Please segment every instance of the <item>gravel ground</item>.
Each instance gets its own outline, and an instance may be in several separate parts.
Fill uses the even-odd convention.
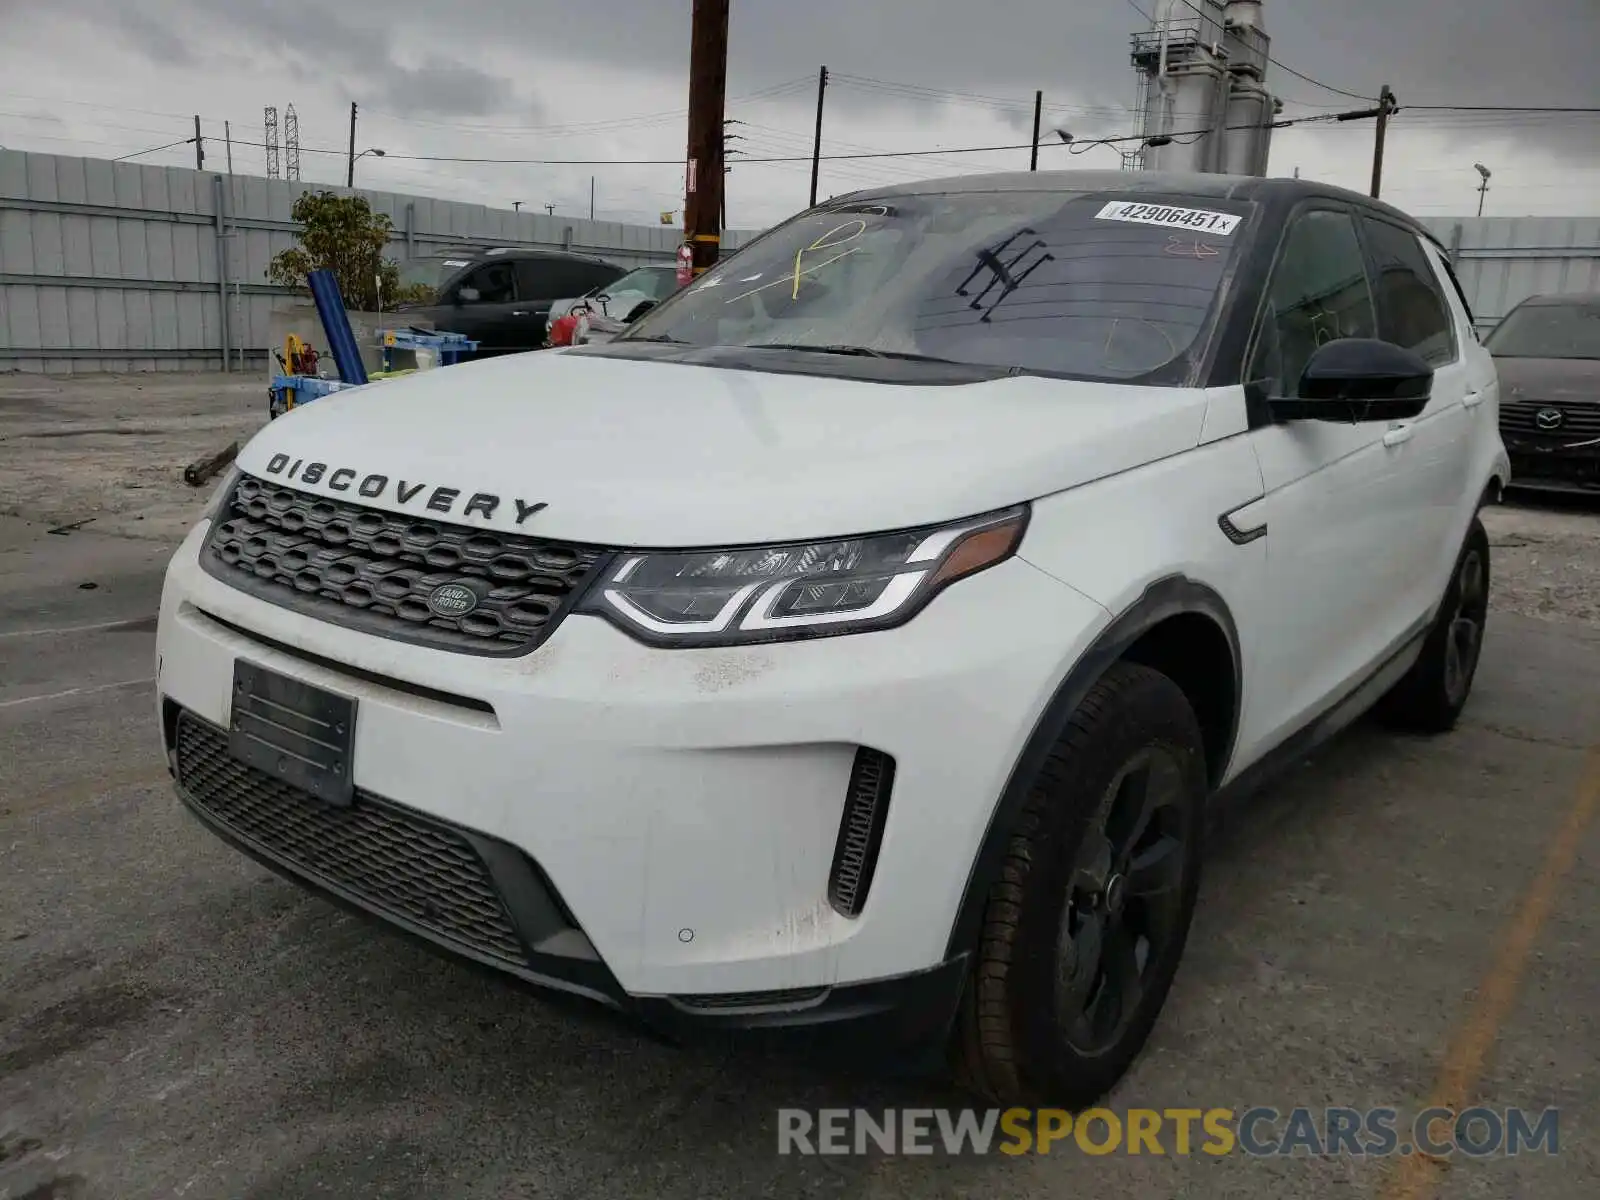
[[[1515,495],[1509,503],[1488,510],[1485,520],[1492,546],[1492,578],[1491,601],[1495,609],[1538,618],[1575,620],[1600,625],[1600,498],[1590,501]]]
[[[263,375],[160,374],[57,377],[15,374],[0,375],[0,514],[56,526],[86,521],[94,532],[164,542],[178,542],[212,489],[188,487],[182,480],[183,467],[236,441],[242,444],[266,422],[267,394]]]

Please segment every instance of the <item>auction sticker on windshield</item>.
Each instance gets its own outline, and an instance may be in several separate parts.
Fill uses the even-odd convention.
[[[1227,213],[1147,203],[1117,201],[1105,205],[1097,215],[1096,219],[1136,223],[1230,236],[1241,220],[1240,216]]]

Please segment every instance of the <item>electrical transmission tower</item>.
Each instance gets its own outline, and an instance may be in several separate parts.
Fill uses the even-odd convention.
[[[266,106],[264,112],[265,121],[264,130],[264,142],[266,166],[266,178],[271,179],[280,179],[278,127],[278,112],[276,106]]]
[[[286,107],[284,128],[285,178],[291,181],[299,181],[301,177],[300,168],[300,145],[298,119],[293,103]]]

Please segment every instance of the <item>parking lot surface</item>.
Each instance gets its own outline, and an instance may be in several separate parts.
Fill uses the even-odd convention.
[[[1592,1197],[1600,1174],[1600,511],[1579,505],[1502,507],[1491,514],[1498,569],[1488,643],[1473,700],[1456,733],[1434,740],[1403,739],[1360,725],[1247,807],[1218,839],[1173,999],[1143,1057],[1107,1108],[1416,1108],[1435,1102],[1559,1110],[1559,1153],[1466,1160],[1181,1154],[1089,1156],[1067,1141],[1047,1155],[802,1157],[778,1155],[778,1109],[921,1107],[967,1103],[958,1094],[767,1057],[660,1045],[595,1011],[557,1006],[412,946],[303,893],[221,845],[181,810],[157,751],[151,677],[153,620],[173,530],[199,502],[153,472],[166,522],[159,534],[128,504],[68,533],[47,532],[104,491],[75,476],[129,468],[85,456],[31,466],[25,495],[4,468],[33,454],[5,438],[18,428],[0,385],[0,1200],[213,1197]],[[231,415],[237,396],[197,402],[190,428],[176,420],[150,464],[169,474],[216,439],[204,403]]]

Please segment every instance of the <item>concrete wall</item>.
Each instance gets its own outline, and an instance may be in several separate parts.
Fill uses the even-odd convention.
[[[272,255],[294,244],[293,203],[302,192],[327,186],[102,160],[0,150],[0,371],[48,372],[217,370],[226,352],[230,369],[238,369],[241,347],[250,370],[261,370],[273,331],[272,313],[294,302],[289,290],[267,283],[264,272]],[[630,225],[504,210],[395,193],[360,190],[375,210],[390,216],[395,226],[390,256],[398,260],[470,241],[512,246],[567,248],[600,255],[626,267],[671,260],[683,236],[673,227]],[[724,244],[735,248],[751,235],[731,230]]]

